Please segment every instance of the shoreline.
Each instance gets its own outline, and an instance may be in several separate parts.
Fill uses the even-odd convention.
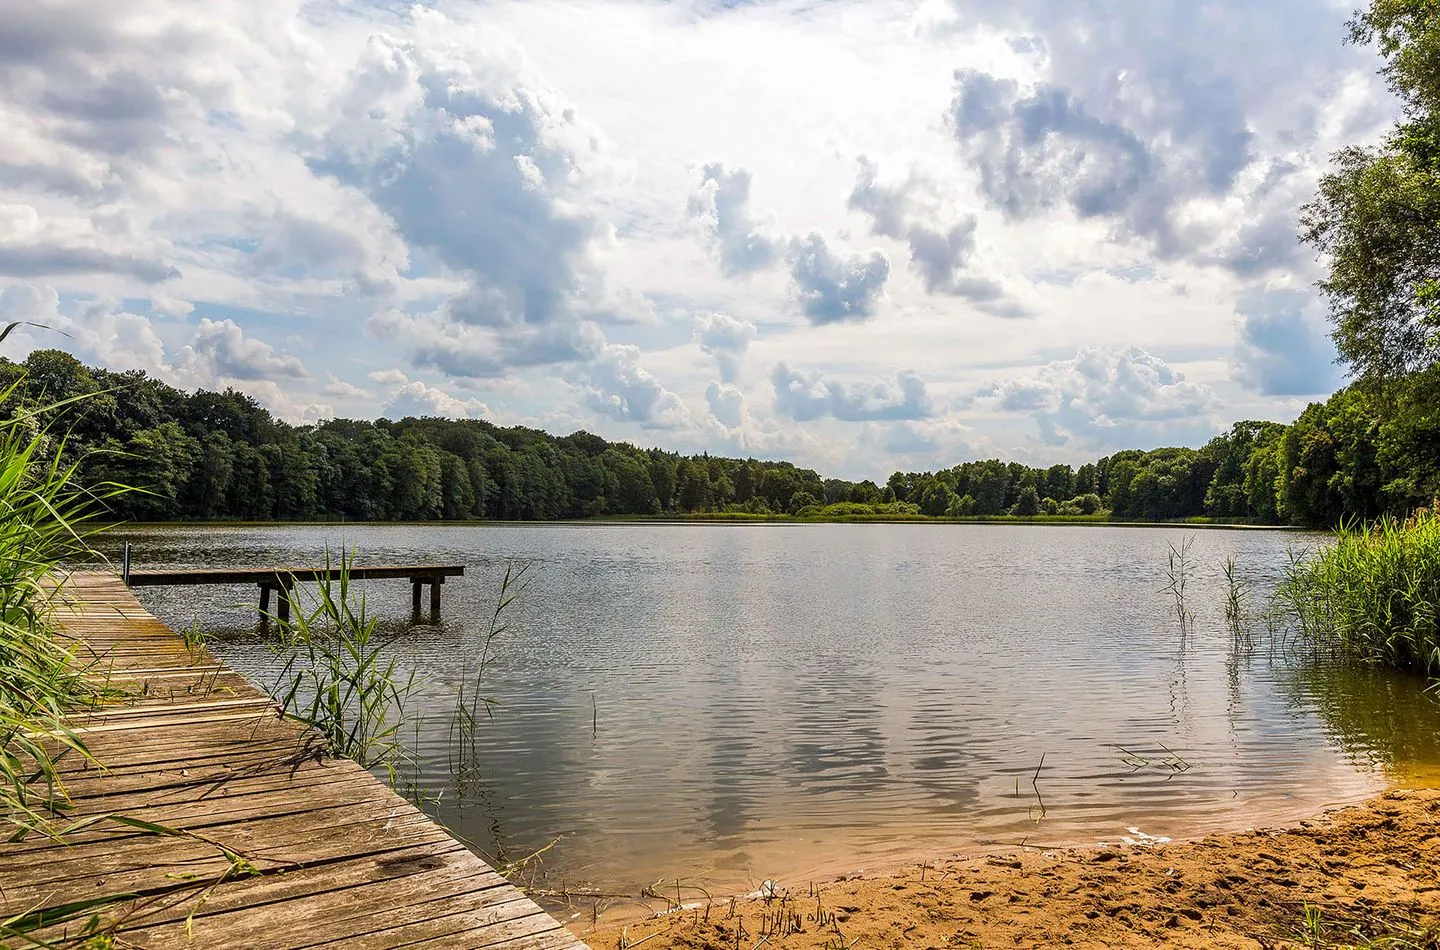
[[[755,515],[721,513],[690,516],[632,516],[588,519],[522,520],[449,520],[409,521],[306,520],[284,521],[203,520],[117,523],[107,530],[122,531],[130,530],[291,527],[566,527],[687,526],[884,524],[892,525],[970,526],[979,525],[1219,530],[1303,533],[1329,533],[1329,529],[1290,525],[1197,521],[1123,521],[1063,516],[986,516],[956,517],[861,515],[804,518],[785,515]]]
[[[622,950],[634,946],[726,950],[759,946],[823,950],[845,947],[1140,946],[1212,947],[1363,946],[1440,948],[1440,789],[1426,784],[1399,788],[1280,827],[1209,834],[1195,840],[1113,846],[1012,850],[910,865],[875,875],[859,874],[822,883],[762,888],[763,896],[708,901],[698,891],[681,895],[681,908],[646,917],[571,921],[570,930],[597,950]]]

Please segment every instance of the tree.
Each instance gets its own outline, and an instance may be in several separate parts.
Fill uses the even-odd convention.
[[[1057,464],[1051,467],[1046,471],[1043,484],[1038,487],[1043,495],[1052,499],[1061,500],[1071,497],[1075,491],[1075,479],[1070,466]]]
[[[1341,356],[1363,380],[1382,383],[1440,360],[1440,107],[1440,6],[1432,0],[1373,0],[1350,25],[1350,40],[1356,43],[1377,42],[1385,64],[1381,71],[1405,112],[1381,147],[1344,149],[1333,157],[1333,170],[1322,178],[1316,198],[1301,211],[1302,238],[1329,257],[1329,272],[1320,285],[1329,300],[1335,340]]]
[[[1010,513],[1020,516],[1033,516],[1040,513],[1040,500],[1036,489],[1030,485],[1026,485],[1019,493]]]
[[[88,458],[87,477],[97,482],[111,482],[131,486],[140,490],[120,497],[118,505],[122,514],[134,518],[157,520],[173,519],[181,514],[180,501],[201,454],[200,445],[173,420],[152,428],[140,431],[126,444],[121,446],[112,442],[109,448]]]
[[[966,493],[974,497],[974,514],[987,516],[998,515],[1004,512],[1008,485],[1009,473],[1005,464],[997,460],[984,462],[971,487]]]
[[[937,480],[933,480],[920,492],[919,503],[921,512],[930,516],[942,516],[946,514],[956,499],[955,493],[943,483]]]
[[[791,497],[788,510],[789,514],[796,514],[807,508],[818,507],[821,503],[816,497],[806,490],[801,490],[794,493]]]

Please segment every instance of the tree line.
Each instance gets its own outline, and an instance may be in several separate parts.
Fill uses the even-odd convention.
[[[58,350],[36,350],[20,363],[0,359],[0,392],[10,391],[0,410],[12,418],[73,397],[84,397],[61,407],[56,452],[78,463],[90,483],[115,482],[145,489],[113,500],[116,517],[140,520],[537,520],[728,513],[816,516],[1085,516],[1158,521],[1202,516],[1228,521],[1321,526],[1415,509],[1440,494],[1440,415],[1431,392],[1440,392],[1435,370],[1417,373],[1380,395],[1355,385],[1307,408],[1293,424],[1242,421],[1200,448],[1128,449],[1080,466],[1035,467],[997,460],[969,461],[938,472],[893,473],[886,482],[836,480],[786,462],[681,454],[607,440],[583,431],[559,437],[525,427],[501,427],[485,421],[423,418],[288,425],[240,391],[182,391],[139,372],[117,373],[89,366]]]

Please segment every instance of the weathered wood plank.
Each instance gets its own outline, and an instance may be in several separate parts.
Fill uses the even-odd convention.
[[[287,566],[260,568],[132,569],[128,580],[131,587],[240,584],[262,584],[278,588],[286,587],[293,581],[312,582],[325,578],[333,579],[339,576],[341,568],[337,567]],[[354,565],[347,568],[351,580],[434,578],[463,576],[464,565],[423,565],[382,565],[370,566]]]
[[[449,865],[430,870],[419,869],[407,875],[378,877],[354,883],[351,887],[308,893],[302,901],[293,895],[282,904],[290,934],[285,946],[295,947],[361,936],[385,925],[398,926],[452,913],[485,913],[496,923],[531,915],[539,909],[497,874],[478,875],[464,865]],[[206,901],[204,921],[233,945],[269,945],[276,902],[257,900],[261,895],[252,889],[252,902],[217,913]],[[177,930],[177,923],[156,924],[136,932],[136,939],[159,938],[158,944],[165,944],[164,936]],[[279,877],[294,877],[304,872],[297,872]]]
[[[93,657],[88,673],[127,690],[126,702],[78,712],[69,722],[105,769],[70,754],[59,769],[79,817],[115,814],[184,830],[182,837],[162,836],[107,821],[73,834],[64,844],[41,838],[0,844],[0,918],[41,907],[113,894],[118,900],[104,911],[127,943],[140,946],[235,947],[391,946],[490,947],[499,950],[584,950],[584,946],[534,903],[418,810],[354,763],[324,758],[320,736],[285,718],[268,698],[201,648],[188,648],[137,603],[116,577],[75,573],[68,580],[55,618],[78,656]],[[407,566],[374,569],[435,584],[459,573]],[[80,926],[71,922],[34,935],[50,940]]]

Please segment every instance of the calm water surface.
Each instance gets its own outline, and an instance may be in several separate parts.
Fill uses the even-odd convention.
[[[980,525],[647,525],[182,528],[126,531],[140,566],[317,564],[326,551],[357,550],[363,563],[461,562],[467,575],[444,585],[444,622],[412,624],[408,584],[382,580],[363,585],[401,660],[423,684],[415,744],[424,794],[439,797],[437,816],[491,854],[518,857],[559,838],[542,867],[549,880],[631,892],[662,877],[703,879],[722,891],[992,847],[1113,841],[1134,832],[1180,837],[1283,820],[1366,794],[1439,762],[1440,711],[1414,682],[1297,657],[1256,627],[1256,647],[1237,650],[1223,624],[1224,562],[1232,554],[1260,602],[1295,547],[1323,543],[1319,537],[1274,532]],[[136,593],[174,627],[200,619],[220,657],[264,685],[275,669],[255,625],[255,588],[161,588]],[[451,725],[454,691],[472,667],[506,562],[532,561],[534,574],[486,676],[485,693],[501,703],[471,749],[458,748]],[[1194,629],[1184,638],[1162,593],[1167,545],[1192,537]]]

